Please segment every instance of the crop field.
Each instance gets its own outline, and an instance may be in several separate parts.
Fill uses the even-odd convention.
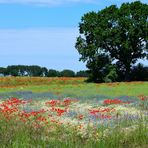
[[[5,148],[37,148],[35,147],[44,148],[118,148],[148,148],[148,82],[137,82],[105,83],[97,84],[84,82],[85,78],[60,78],[18,77],[0,77],[0,147]]]

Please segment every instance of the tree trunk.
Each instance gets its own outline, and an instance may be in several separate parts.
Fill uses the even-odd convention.
[[[128,65],[126,65],[125,68],[126,69],[125,74],[125,81],[129,82],[130,80],[130,76],[131,68],[130,64]]]

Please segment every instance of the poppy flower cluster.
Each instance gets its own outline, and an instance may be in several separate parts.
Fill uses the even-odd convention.
[[[104,106],[105,105],[116,104],[129,104],[131,102],[129,101],[123,101],[119,99],[115,98],[117,99],[107,99],[103,101]]]
[[[95,104],[95,107],[92,106],[86,109],[85,106],[80,107],[80,103],[76,99],[66,98],[62,100],[58,99],[58,100],[53,99],[48,101],[42,102],[42,106],[40,101],[34,101],[29,100],[29,101],[16,98],[10,98],[0,103],[0,114],[0,118],[4,118],[8,121],[12,119],[16,119],[16,121],[27,124],[27,123],[31,123],[33,127],[37,127],[38,128],[43,125],[47,125],[48,123],[63,124],[67,126],[68,122],[74,123],[73,122],[72,120],[76,121],[76,124],[82,123],[88,121],[92,120],[93,123],[94,120],[99,120],[101,121],[105,119],[116,119],[113,117],[116,117],[118,111],[118,107],[116,104],[122,105],[123,104],[128,104],[131,102],[127,101],[123,101],[119,99],[108,99],[104,100],[102,104],[98,104],[98,108]],[[144,96],[139,96],[140,100],[144,100],[147,98]],[[104,106],[107,105],[112,105],[110,104],[115,104],[115,106]],[[34,106],[36,107],[36,110],[33,110]],[[26,106],[28,108],[25,110]]]
[[[112,112],[116,110],[113,108],[100,108],[98,109],[89,109],[90,113],[90,114],[103,113],[108,112]]]
[[[95,117],[96,118],[104,119],[113,117],[111,115],[111,113],[115,111],[115,109],[113,108],[99,108],[97,109],[89,109],[89,113],[90,115]]]
[[[67,112],[67,108],[62,109],[60,108],[52,107],[51,110],[52,112],[56,112],[57,114],[57,116],[61,116],[65,113]]]
[[[79,101],[77,99],[65,98],[63,101],[59,100],[54,100],[54,99],[47,102],[45,102],[45,104],[51,106],[51,107],[58,106],[69,106],[71,103]]]
[[[143,95],[139,95],[138,98],[142,101],[144,101],[148,99],[148,97],[147,97]]]
[[[19,113],[19,106],[22,105],[26,104],[28,101],[21,100],[17,98],[10,98],[10,99],[3,101],[0,105],[0,112],[6,119],[10,120],[14,115]]]

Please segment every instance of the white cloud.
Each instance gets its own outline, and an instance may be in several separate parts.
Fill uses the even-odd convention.
[[[124,2],[129,2],[138,1],[136,0],[0,0],[0,3],[11,4],[15,3],[16,4],[29,4],[33,5],[46,6],[57,6],[61,5],[74,4],[81,4],[79,3],[84,4],[86,3],[91,4],[98,4],[100,5],[104,3],[109,4],[119,4],[119,5],[123,3]],[[141,2],[146,3],[148,3],[148,1],[146,0],[141,0]]]
[[[127,2],[130,2],[139,1],[137,0],[108,0],[111,2],[115,2],[113,1],[121,3]],[[139,0],[140,1],[144,3],[148,3],[148,1],[146,0]]]
[[[48,6],[53,5],[59,5],[63,4],[76,3],[93,3],[97,1],[95,0],[0,0],[0,3],[10,3],[25,4],[30,4],[45,5],[50,5]]]

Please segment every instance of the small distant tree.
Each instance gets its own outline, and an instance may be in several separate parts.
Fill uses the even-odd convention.
[[[77,77],[88,77],[89,76],[88,71],[84,70],[80,70],[82,71],[78,71],[76,74]]]
[[[18,66],[14,65],[10,66],[9,67],[8,65],[7,70],[8,75],[15,76],[19,76],[19,70]]]
[[[0,67],[0,74],[4,76],[8,75],[7,70],[7,68]]]
[[[133,66],[131,74],[131,80],[134,81],[148,81],[148,67],[145,66],[145,68],[143,64],[139,63],[138,65],[134,66]]]
[[[23,65],[19,65],[17,66],[18,68],[18,72],[19,74],[17,75],[21,76],[25,76],[26,72],[26,67],[28,66]]]
[[[48,75],[48,69],[46,67],[42,67],[41,69],[42,71],[42,75],[43,77],[47,77]]]
[[[58,77],[59,75],[59,71],[53,69],[49,69],[48,72],[47,76],[50,77]]]
[[[61,70],[60,75],[62,77],[75,77],[75,72],[71,70],[66,69],[62,71]]]
[[[27,66],[26,68],[26,72],[28,76],[32,76],[36,77],[39,76],[37,77],[41,76],[42,76],[42,68],[41,67],[36,65],[31,65],[33,66]]]

